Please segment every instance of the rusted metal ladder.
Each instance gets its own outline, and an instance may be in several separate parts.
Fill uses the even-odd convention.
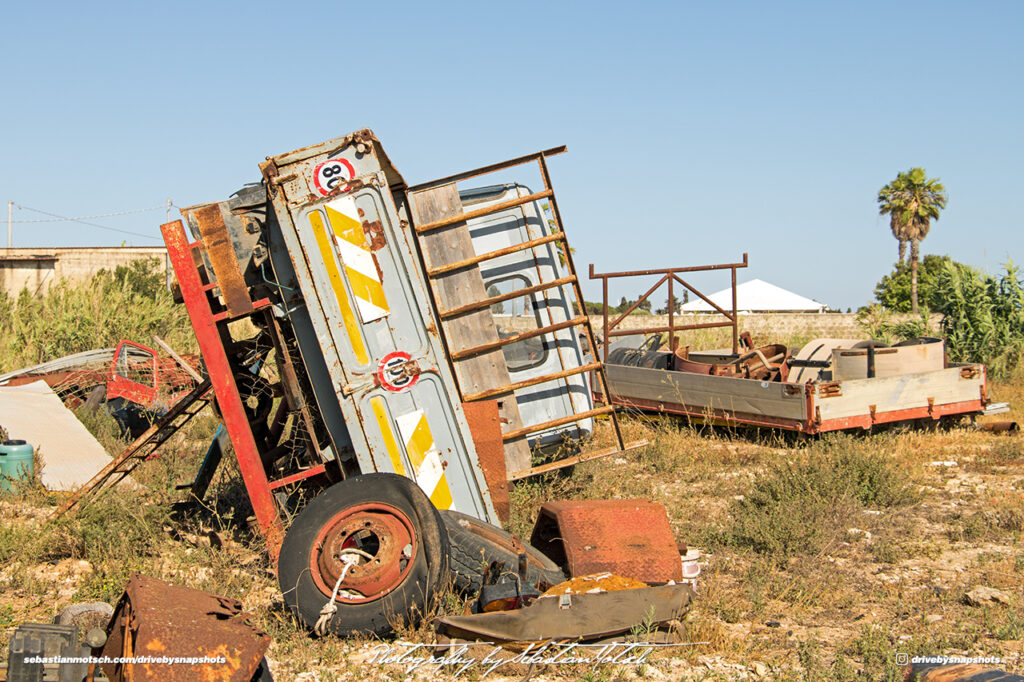
[[[421,253],[426,254],[425,237],[441,229],[464,225],[466,221],[542,200],[549,201],[552,233],[489,252],[460,258],[456,248],[446,255],[455,255],[455,260],[427,262],[425,270],[435,309],[442,322],[442,335],[452,364],[465,359],[497,351],[511,344],[573,328],[582,328],[592,353],[596,351],[597,346],[550,179],[545,158],[567,151],[563,146],[410,187],[407,191],[414,217],[414,231]],[[551,243],[555,243],[568,270],[568,275],[494,296],[487,296],[454,306],[441,300],[436,283],[439,278],[454,272],[476,267],[487,261]],[[576,302],[577,317],[468,347],[453,348],[448,335],[444,333],[445,323],[459,316],[487,311],[492,305],[571,284]],[[454,183],[534,161],[538,163],[544,187],[541,191],[473,210],[463,212]],[[585,452],[538,466],[529,466],[507,473],[508,480],[513,481],[646,445],[644,440],[625,444],[614,406],[606,399],[606,405],[529,426],[521,426],[502,433],[504,444],[525,439],[528,435],[566,424],[577,423],[602,415],[608,415],[616,440],[616,446],[590,452]],[[599,393],[607,397],[609,393],[603,362],[591,361],[578,366],[516,382],[512,381],[483,390],[467,392],[462,381],[458,381],[462,400],[466,402],[481,401],[514,394],[517,390],[590,372],[599,384]],[[455,197],[430,198],[436,203],[449,204],[440,211],[425,211],[416,194],[425,195],[445,189]]]
[[[172,405],[165,415],[152,424],[149,428],[115,457],[89,481],[74,493],[57,509],[51,515],[50,519],[56,519],[73,509],[82,505],[105,490],[118,484],[165,442],[201,411],[213,397],[209,394],[211,386],[208,378],[195,388]]]

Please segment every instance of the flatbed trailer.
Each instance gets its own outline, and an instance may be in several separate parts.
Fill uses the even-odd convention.
[[[748,266],[748,256],[744,253],[741,262],[622,272],[597,273],[591,265],[589,278],[602,281],[603,301],[602,343],[598,351],[605,364],[608,396],[595,384],[595,398],[611,404],[646,412],[671,414],[714,425],[772,428],[812,435],[854,429],[867,430],[890,424],[931,425],[1006,411],[1006,405],[990,403],[985,367],[979,363],[948,363],[941,339],[924,338],[906,341],[891,347],[876,341],[825,338],[812,340],[795,353],[781,344],[755,348],[749,335],[740,333],[736,290],[737,270]],[[707,302],[715,312],[698,321],[683,322],[670,306],[666,326],[619,328],[622,322],[663,286],[667,286],[668,300],[673,301],[680,287]],[[612,318],[608,301],[609,279],[659,276],[659,280],[625,311]],[[697,352],[678,346],[681,331],[730,327],[732,349]],[[693,272],[730,271],[732,286],[731,307],[716,304],[688,280]],[[622,337],[644,339],[641,344]]]
[[[643,411],[685,416],[697,421],[727,426],[748,426],[781,429],[810,435],[852,429],[869,429],[886,424],[905,423],[927,424],[985,414],[990,402],[987,391],[985,369],[982,364],[953,364],[941,370],[887,377],[800,383],[778,382],[723,376],[711,376],[679,371],[609,364],[605,367],[612,404]]]

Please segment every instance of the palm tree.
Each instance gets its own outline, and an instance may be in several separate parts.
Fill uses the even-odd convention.
[[[911,304],[913,313],[918,314],[917,277],[920,241],[926,237],[930,229],[930,220],[938,220],[940,210],[945,208],[947,199],[945,188],[938,179],[928,179],[923,168],[915,168],[899,173],[895,179],[880,190],[877,197],[880,215],[890,215],[890,228],[899,242],[899,267],[903,264],[907,244],[910,244],[909,264],[911,269]]]

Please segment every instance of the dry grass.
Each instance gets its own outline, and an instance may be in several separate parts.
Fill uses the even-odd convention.
[[[946,432],[843,436],[804,442],[762,434],[705,432],[673,420],[624,419],[627,439],[648,438],[648,448],[516,485],[510,530],[526,538],[541,502],[559,498],[643,497],[666,505],[676,537],[703,549],[706,558],[696,603],[679,626],[687,641],[708,643],[660,654],[645,668],[553,668],[534,672],[545,678],[631,679],[640,673],[654,678],[735,679],[764,664],[769,679],[812,680],[896,679],[895,653],[1002,656],[1006,668],[1023,671],[1024,607],[1024,439],[963,429]],[[189,480],[216,422],[206,416],[137,472],[145,491],[114,493],[73,519],[43,528],[40,517],[57,502],[53,496],[33,487],[0,502],[0,625],[48,621],[60,608],[75,601],[116,598],[130,572],[139,572],[240,599],[274,640],[270,653],[279,679],[290,680],[309,670],[323,679],[403,679],[403,671],[366,664],[371,640],[311,639],[284,609],[270,566],[245,521],[249,511],[237,472],[230,463],[220,471],[206,508],[184,520],[170,518],[175,483]],[[980,584],[1008,593],[1013,605],[968,606],[963,595]],[[1010,400],[1015,410],[997,419],[1015,419],[1024,405],[1024,380],[990,387],[996,400]],[[433,636],[428,625],[400,632],[402,639],[427,642]],[[100,418],[89,424],[112,450],[119,445]],[[441,609],[459,612],[463,601],[449,595]],[[210,530],[223,542],[208,541]]]

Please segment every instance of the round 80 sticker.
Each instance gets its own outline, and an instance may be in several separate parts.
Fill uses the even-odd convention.
[[[377,377],[381,386],[387,390],[396,392],[412,387],[417,381],[419,377],[418,368],[411,364],[411,355],[403,351],[394,351],[382,357],[378,364]]]
[[[317,190],[320,194],[325,196],[339,189],[339,185],[346,182],[354,177],[355,173],[353,166],[348,160],[340,158],[323,161],[314,168],[314,183]]]

